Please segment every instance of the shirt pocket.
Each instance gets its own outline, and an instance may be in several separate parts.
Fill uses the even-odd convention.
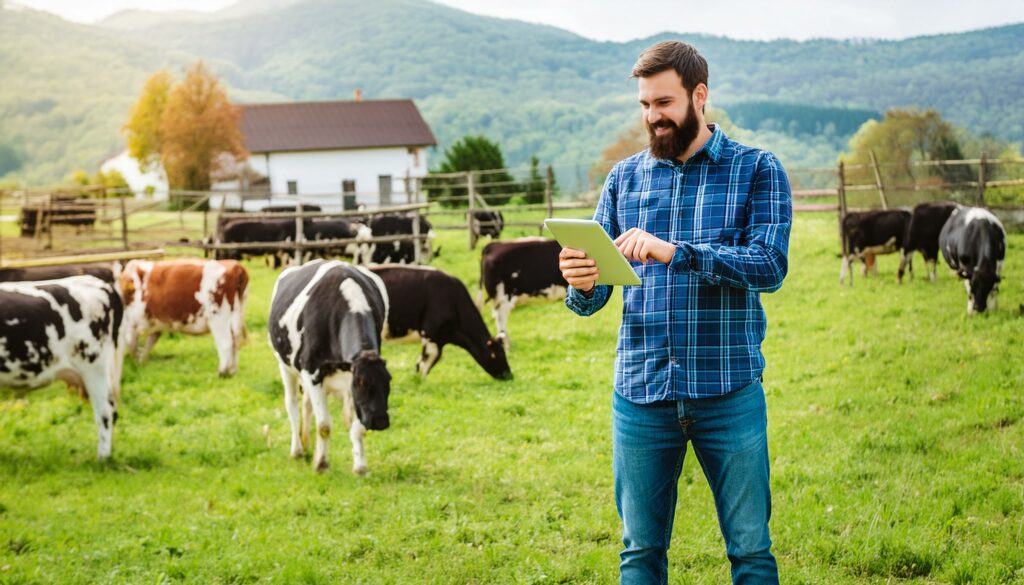
[[[619,227],[622,233],[633,227],[637,227],[657,236],[660,230],[667,230],[669,213],[667,209],[662,209],[660,196],[653,195],[649,192],[632,192],[625,195],[619,203],[618,214]],[[663,231],[660,237],[664,237],[668,234]]]

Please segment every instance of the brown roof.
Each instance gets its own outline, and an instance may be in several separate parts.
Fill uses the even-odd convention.
[[[436,139],[412,100],[388,100],[340,101],[241,105],[240,127],[245,138],[246,147],[251,153],[406,146],[425,146],[436,145]]]

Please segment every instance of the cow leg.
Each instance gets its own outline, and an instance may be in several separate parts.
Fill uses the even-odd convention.
[[[935,259],[926,260],[926,268],[928,273],[928,277],[930,282],[935,282],[937,275],[937,258]]]
[[[496,294],[493,302],[492,313],[496,326],[498,336],[502,339],[506,352],[510,351],[510,341],[508,337],[507,326],[510,313],[514,307],[515,299],[505,294],[505,288],[504,283],[499,283],[496,288]]]
[[[442,349],[440,345],[434,342],[427,337],[423,336],[421,332],[422,351],[417,364],[417,370],[421,376],[425,379],[434,365],[436,364],[440,357]]]
[[[343,404],[343,413],[344,421],[349,430],[349,435],[352,446],[353,463],[352,472],[361,476],[366,474],[368,470],[364,452],[364,438],[366,429],[356,415],[352,390],[352,376],[350,372],[334,374],[330,381],[332,392],[340,396]]]
[[[303,391],[311,402],[316,422],[317,438],[313,461],[314,468],[319,472],[325,471],[328,467],[327,451],[332,428],[332,419],[326,403],[326,398],[324,386],[313,382],[312,375],[306,372],[301,372],[300,379]]]
[[[160,337],[162,332],[157,331],[152,333],[148,336],[144,345],[137,353],[137,363],[142,364],[145,362],[153,347]]]
[[[911,280],[913,279],[912,260],[912,253],[908,254],[904,249],[901,253],[900,262],[897,274],[897,280],[899,284],[902,284],[904,274],[909,270]]]
[[[300,422],[300,391],[298,377],[284,364],[279,361],[279,370],[284,388],[284,402],[289,417],[291,429],[291,450],[290,455],[294,458],[299,458],[303,456],[307,442],[302,440]]]
[[[309,431],[312,427],[313,417],[313,411],[311,399],[307,394],[303,393],[301,402],[302,406],[300,433],[299,438],[303,449],[308,449],[310,445]]]
[[[231,312],[222,306],[209,316],[209,328],[217,350],[219,361],[218,373],[222,377],[229,377],[237,373],[237,352],[238,342],[235,337],[233,320]],[[228,304],[225,299],[224,304]]]
[[[110,383],[111,372],[104,368],[97,367],[104,360],[98,360],[81,376],[92,407],[98,436],[97,459],[103,461],[110,457],[112,446],[112,434],[116,411],[112,398]]]

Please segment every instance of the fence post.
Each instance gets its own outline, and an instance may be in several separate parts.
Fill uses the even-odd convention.
[[[977,198],[976,205],[982,208],[985,204],[985,196],[984,198],[986,179],[986,153],[983,152],[980,159]]]
[[[467,171],[466,175],[467,179],[467,186],[468,206],[467,217],[469,236],[469,249],[474,250],[476,245],[478,236],[477,231],[474,211],[476,194],[474,184],[474,176],[472,171]]]
[[[122,243],[125,250],[129,250],[128,239],[128,233],[127,224],[128,218],[124,194],[119,198],[120,204],[122,235]]]
[[[414,263],[418,265],[422,264],[421,254],[420,225],[420,220],[421,216],[419,210],[416,210],[413,215],[412,231],[414,248]]]
[[[878,191],[883,209],[888,209],[888,204],[881,177],[878,163],[874,152],[871,149],[869,152],[873,168],[876,181],[876,187]]]
[[[297,266],[301,265],[303,251],[300,244],[305,241],[304,234],[302,212],[303,214],[303,205],[300,200],[296,205],[297,212],[295,218],[295,239],[294,237],[295,248],[293,256],[293,265]]]
[[[51,193],[48,197],[48,209],[46,217],[47,233],[47,237],[48,243],[45,249],[52,250],[53,248],[53,194]]]
[[[844,161],[840,160],[838,164],[838,186],[837,193],[838,197],[839,235],[843,257],[845,258],[848,253],[847,248],[847,243],[843,233],[843,226],[847,212],[847,206],[845,186],[845,170]]]

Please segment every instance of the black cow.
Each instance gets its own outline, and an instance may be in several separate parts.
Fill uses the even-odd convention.
[[[498,242],[491,242],[482,249],[480,285],[482,291],[486,291],[487,300],[493,300],[492,312],[499,336],[508,350],[509,342],[507,327],[508,316],[520,296],[544,296],[550,298],[564,297],[567,284],[559,270],[558,259],[561,248],[557,241],[534,237]]]
[[[378,244],[371,244],[368,250],[369,262],[378,264],[389,263],[413,263],[415,259],[415,248],[412,240]],[[373,237],[397,235],[413,235],[413,217],[404,215],[392,214],[386,214],[372,217],[368,224]],[[440,251],[432,251],[431,242],[434,236],[430,222],[424,216],[419,216],[419,234],[427,237],[421,244],[420,253],[422,261],[427,262]]]
[[[338,218],[315,219],[304,226],[304,236],[307,241],[322,241],[344,239],[368,239],[371,235],[370,229],[365,225]],[[369,249],[368,244],[349,244],[341,246],[327,246],[307,250],[312,253],[323,257],[332,256],[347,256],[358,259],[361,255],[365,255]]]
[[[985,311],[991,297],[991,307],[995,309],[1002,267],[1006,249],[1006,234],[1001,222],[989,211],[983,208],[958,206],[943,227],[939,237],[939,245],[946,262],[964,282],[968,295],[968,314]]]
[[[0,386],[27,389],[39,388],[59,379],[83,393],[90,400],[98,435],[97,457],[101,460],[109,458],[111,451],[113,426],[117,418],[123,353],[118,343],[124,313],[121,298],[114,286],[92,276],[84,275],[55,280],[0,283]]]
[[[904,240],[898,272],[898,282],[902,282],[905,270],[909,270],[911,278],[913,278],[913,269],[912,262],[913,252],[920,251],[924,258],[928,272],[929,280],[934,281],[936,277],[936,266],[939,253],[939,235],[946,222],[956,207],[957,203],[940,201],[921,203],[914,208]]]
[[[225,222],[222,232],[222,243],[269,243],[290,242],[295,240],[295,219],[268,219],[260,220],[236,219]],[[269,246],[265,248],[256,247],[240,249],[218,250],[214,257],[218,259],[229,259],[240,260],[244,258],[259,256],[270,256],[271,264],[275,269],[285,263],[290,254],[276,247]]]
[[[414,330],[421,337],[422,351],[416,365],[417,371],[425,378],[440,358],[445,345],[454,344],[466,350],[486,372],[496,379],[509,380],[512,376],[501,339],[490,336],[488,329],[464,285],[459,279],[434,268],[393,265],[383,265],[370,268],[385,284],[390,302],[387,337],[402,338]]]
[[[270,342],[278,361],[285,391],[285,402],[292,428],[291,456],[301,457],[308,440],[310,410],[316,417],[317,441],[313,463],[318,472],[327,468],[327,443],[333,427],[326,401],[327,394],[333,393],[341,397],[353,447],[353,472],[362,476],[367,470],[362,441],[366,430],[383,430],[389,427],[388,404],[391,377],[380,354],[381,336],[388,312],[387,292],[381,279],[368,270],[337,261],[316,260],[304,265],[287,269],[278,277],[272,296],[268,328]],[[304,395],[301,425],[299,419],[299,391]]]
[[[842,261],[839,282],[844,283],[847,272],[851,271],[850,285],[853,283],[851,265],[854,259],[859,259],[864,263],[862,273],[866,276],[871,271],[877,273],[874,256],[894,252],[902,249],[911,214],[908,210],[873,210],[864,212],[850,212],[844,219],[842,226],[843,237],[846,244],[846,255],[842,257]]]
[[[33,281],[50,280],[82,275],[89,275],[94,276],[112,285],[120,271],[119,263],[111,263],[93,263],[58,265],[17,268],[0,268],[0,282]]]
[[[478,226],[478,232],[480,236],[490,236],[495,239],[499,238],[503,230],[504,224],[504,220],[502,212],[498,211],[483,210],[473,211],[473,216]]]

